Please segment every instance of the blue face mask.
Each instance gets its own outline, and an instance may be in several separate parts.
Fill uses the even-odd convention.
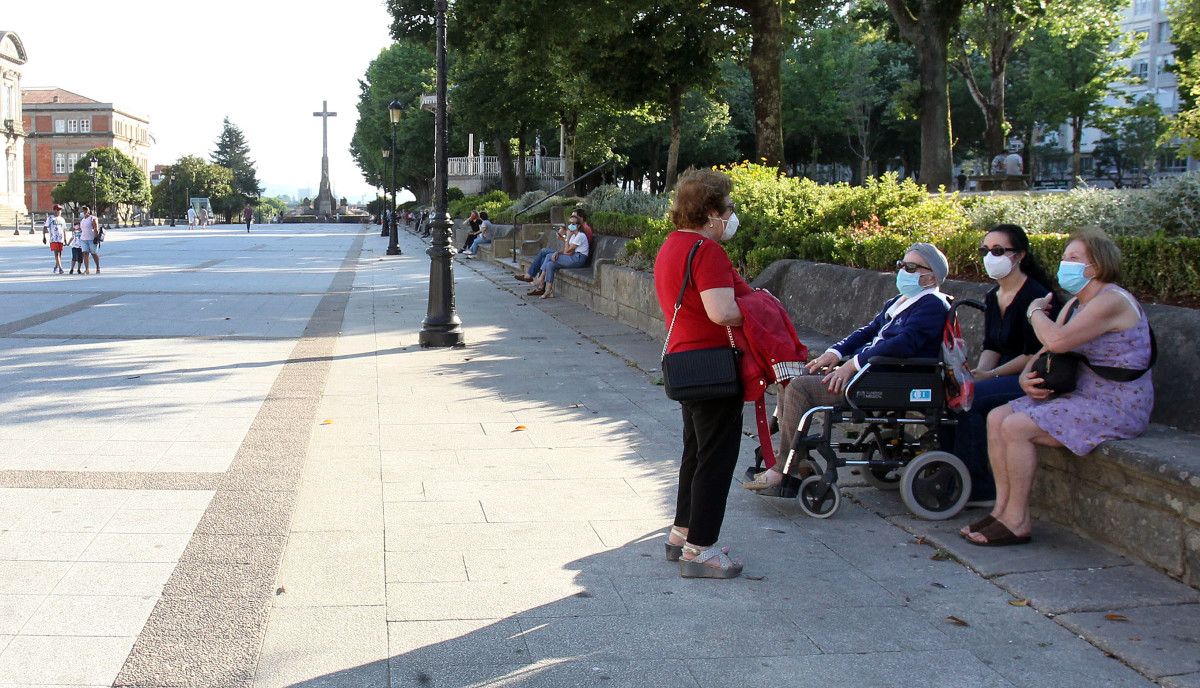
[[[578,230],[578,225],[576,224],[570,224],[569,226],[568,224],[568,229],[573,232]]]
[[[920,284],[920,275],[917,273],[910,273],[902,269],[897,272],[896,281],[896,287],[900,294],[906,297],[913,297],[924,289]]]
[[[1061,261],[1058,269],[1057,276],[1058,282],[1066,291],[1072,295],[1077,294],[1084,289],[1091,280],[1084,275],[1086,268],[1088,264],[1070,261]]]

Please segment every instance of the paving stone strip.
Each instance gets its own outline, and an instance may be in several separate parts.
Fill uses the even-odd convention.
[[[271,605],[274,580],[282,554],[311,428],[320,399],[366,233],[358,235],[272,387],[226,474],[199,479],[194,475],[158,476],[91,476],[97,480],[161,481],[173,487],[216,484],[216,493],[113,685],[122,687],[179,686],[245,686],[250,685]]]
[[[103,292],[94,296],[86,298],[71,304],[6,324],[0,324],[0,338],[6,337],[21,330],[36,326],[83,311],[93,306],[107,302],[122,296],[123,292]]]

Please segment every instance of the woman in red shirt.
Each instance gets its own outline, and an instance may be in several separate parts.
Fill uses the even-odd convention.
[[[719,242],[731,239],[738,225],[730,193],[733,183],[727,175],[711,170],[690,170],[680,178],[670,216],[676,229],[667,237],[656,258],[654,272],[657,297],[667,324],[675,319],[667,353],[726,346],[731,342],[726,328],[742,325],[742,315],[734,298],[750,293],[751,289],[735,270]],[[732,476],[740,448],[743,400],[740,394],[726,398],[681,403],[683,419],[683,451],[679,477],[676,517],[665,547],[669,561],[679,560],[682,577],[735,578],[744,567],[716,546],[723,520]],[[683,282],[687,255],[700,240],[691,265],[691,279],[677,315],[674,307]]]

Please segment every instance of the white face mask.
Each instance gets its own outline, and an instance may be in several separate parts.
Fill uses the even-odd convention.
[[[999,256],[995,256],[990,253],[984,256],[983,261],[986,272],[990,278],[998,280],[1003,278],[1010,274],[1013,268],[1013,262],[1007,255]]]
[[[724,228],[720,238],[721,241],[725,242],[731,240],[737,232],[739,225],[739,220],[736,214],[734,212],[728,220],[723,220],[719,217],[714,219],[721,220],[724,224]]]

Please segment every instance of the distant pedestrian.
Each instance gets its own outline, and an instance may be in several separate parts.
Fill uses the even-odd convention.
[[[462,248],[462,252],[468,251],[474,239],[480,234],[482,221],[477,210],[473,210],[470,215],[466,223],[469,229]]]
[[[1014,149],[1005,157],[1004,168],[1006,176],[1021,176],[1023,173],[1023,160],[1021,155]]]
[[[53,206],[53,213],[47,216],[44,228],[44,237],[48,237],[49,246],[54,258],[54,266],[51,274],[63,274],[61,263],[61,256],[65,241],[65,221],[61,214],[62,206],[57,204]]]
[[[83,216],[79,222],[80,230],[79,238],[83,261],[84,274],[91,274],[89,256],[94,260],[96,267],[96,273],[100,274],[99,237],[101,230],[97,218],[91,213],[91,209],[87,206],[82,206]]]
[[[242,213],[247,232],[249,234],[254,213],[253,209],[250,203],[245,203]]]
[[[201,207],[199,215],[200,225],[202,228],[208,226],[209,222],[209,210],[207,205]]]
[[[83,255],[79,237],[81,232],[79,222],[77,221],[72,224],[72,233],[68,243],[71,248],[72,258],[69,274],[83,274]],[[78,267],[78,273],[76,271]]]
[[[963,192],[967,189],[968,178],[964,171],[960,171],[956,178],[957,186],[958,191]]]
[[[198,214],[195,207],[189,205],[187,213],[188,226],[189,230],[194,230],[196,227],[198,218]]]

